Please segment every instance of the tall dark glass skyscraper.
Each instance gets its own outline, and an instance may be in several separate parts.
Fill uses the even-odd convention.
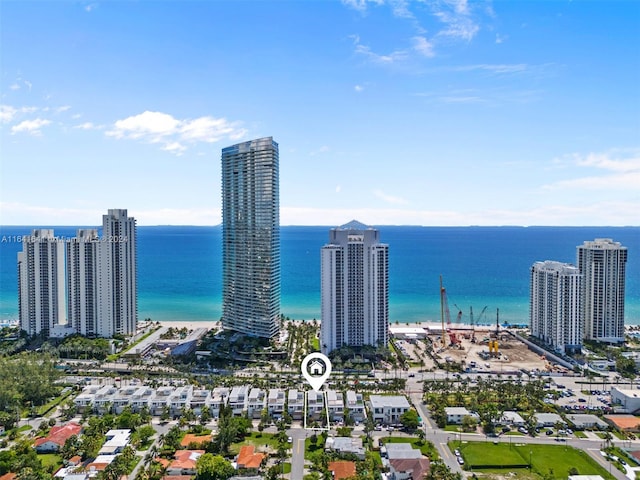
[[[280,258],[278,145],[270,136],[226,147],[222,151],[222,160],[223,278],[223,302],[222,323],[225,328],[251,335],[270,338],[278,334],[280,310]]]

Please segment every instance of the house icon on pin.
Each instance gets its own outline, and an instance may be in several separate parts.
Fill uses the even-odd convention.
[[[324,363],[318,360],[313,360],[307,367],[307,369],[310,375],[316,376],[320,376],[324,373],[325,367]]]

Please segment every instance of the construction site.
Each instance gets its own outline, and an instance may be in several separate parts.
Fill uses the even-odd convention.
[[[404,354],[412,360],[422,362],[426,369],[450,366],[454,369],[465,372],[518,374],[524,371],[538,373],[565,372],[565,368],[549,363],[545,358],[529,349],[527,345],[517,339],[508,329],[501,326],[499,320],[499,310],[491,312],[495,319],[495,323],[491,325],[488,318],[488,306],[482,307],[475,317],[473,307],[469,307],[469,313],[463,324],[463,311],[454,303],[455,317],[453,319],[446,290],[441,281],[440,293],[441,301],[441,324],[431,323],[390,329],[394,337],[400,339],[400,345]],[[427,340],[430,347],[429,355],[421,355],[418,349],[413,348],[420,338]]]

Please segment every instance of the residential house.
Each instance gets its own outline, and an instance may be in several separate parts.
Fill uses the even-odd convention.
[[[285,399],[286,399],[284,390],[280,389],[270,389],[267,402],[267,406],[268,412],[271,417],[275,419],[281,418],[284,412],[285,403]]]
[[[324,418],[325,407],[324,404],[324,396],[323,392],[316,392],[315,390],[311,390],[306,392],[307,398],[307,416],[315,420],[319,420],[321,417]]]
[[[112,407],[113,401],[118,391],[116,387],[111,385],[104,385],[95,393],[93,401],[93,407],[94,411],[101,415],[108,413],[110,413]]]
[[[534,414],[536,421],[536,427],[552,427],[558,424],[567,425],[560,415],[553,413],[538,413]]]
[[[581,430],[585,429],[594,428],[602,430],[606,430],[609,424],[595,415],[589,414],[570,414],[565,416],[571,423],[575,429]]]
[[[289,414],[295,420],[301,420],[303,416],[304,406],[304,392],[300,391],[296,389],[293,389],[288,391],[288,397],[287,410]]]
[[[170,397],[174,390],[173,387],[164,386],[156,389],[155,393],[151,397],[149,401],[149,408],[152,415],[161,415],[165,408],[170,408]]]
[[[524,419],[521,415],[514,411],[504,411],[501,418],[499,423],[505,425],[512,425],[518,427],[522,427],[526,423]]]
[[[340,480],[354,478],[356,475],[356,466],[355,462],[351,461],[335,461],[333,462],[329,462],[327,468],[332,474],[334,480]]]
[[[168,403],[170,407],[170,414],[175,417],[176,416],[181,416],[184,411],[188,408],[190,408],[193,389],[193,385],[187,385],[178,387],[170,394]]]
[[[462,419],[467,416],[471,416],[471,412],[470,412],[464,407],[445,407],[444,409],[447,419],[447,424],[458,424],[456,425],[462,424]]]
[[[426,458],[413,458],[409,459],[396,459],[390,460],[390,480],[424,480],[430,469],[430,461]]]
[[[88,408],[92,407],[95,396],[98,391],[100,387],[96,385],[89,385],[83,389],[82,393],[75,397],[74,404],[79,412],[83,412]]]
[[[203,450],[177,450],[174,455],[174,460],[167,465],[166,473],[169,475],[193,475],[197,474],[196,463],[200,456],[206,452]]]
[[[212,391],[210,403],[210,412],[213,418],[219,418],[220,412],[222,406],[226,405],[230,390],[226,387],[215,387]]]
[[[344,413],[344,407],[343,396],[342,392],[338,392],[334,390],[327,390],[326,393],[327,408],[329,413],[330,420],[336,422],[343,421]]]
[[[194,389],[191,396],[190,401],[190,407],[198,417],[201,415],[203,410],[210,408],[211,396],[211,391],[207,389]]]
[[[238,455],[236,459],[236,464],[238,469],[259,469],[266,457],[266,455],[262,453],[255,452],[255,447],[252,445],[247,445],[241,447]]]
[[[77,423],[71,422],[64,425],[52,427],[46,437],[36,439],[34,443],[35,450],[39,453],[52,452],[56,452],[61,450],[67,440],[74,435],[79,435],[82,430],[82,426]]]
[[[378,424],[393,425],[399,424],[399,420],[402,414],[409,410],[411,407],[405,396],[395,396],[371,395],[369,401],[369,407],[374,423]]]
[[[234,416],[240,416],[246,411],[247,407],[247,403],[249,392],[249,385],[239,386],[233,387],[229,395],[228,404],[231,409]]]
[[[131,401],[131,405],[132,411],[136,412],[140,412],[145,407],[149,408],[149,402],[155,391],[155,390],[150,387],[146,386],[142,386],[137,388],[137,389],[132,396]]]
[[[362,438],[357,437],[327,437],[325,444],[325,451],[334,451],[343,454],[351,454],[356,455],[359,460],[364,460],[365,456],[365,450],[363,446]]]
[[[115,455],[121,453],[124,448],[130,443],[131,430],[127,429],[114,429],[108,431],[105,435],[107,439],[99,451],[99,455]]]
[[[262,412],[266,406],[266,393],[264,390],[257,388],[252,388],[249,393],[247,404],[247,412],[250,418],[256,419],[261,417]]]
[[[346,407],[349,416],[353,421],[358,422],[362,422],[366,418],[364,406],[364,402],[362,394],[351,390],[346,392]]]

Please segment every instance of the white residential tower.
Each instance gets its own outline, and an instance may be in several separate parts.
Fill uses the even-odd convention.
[[[367,345],[387,347],[388,341],[388,245],[379,242],[379,231],[355,221],[330,230],[330,242],[321,249],[321,349],[324,354],[343,346],[360,346]]]

